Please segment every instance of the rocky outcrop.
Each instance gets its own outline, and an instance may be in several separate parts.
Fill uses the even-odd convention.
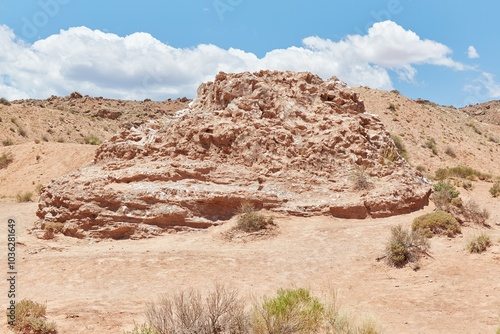
[[[40,229],[50,222],[64,222],[63,233],[77,237],[134,238],[158,234],[168,229],[186,227],[203,228],[218,224],[232,217],[243,202],[253,203],[256,207],[296,215],[331,215],[343,218],[383,217],[413,211],[427,204],[430,188],[424,180],[397,152],[393,142],[377,116],[366,112],[362,100],[336,77],[326,81],[309,73],[260,71],[256,73],[218,74],[213,82],[203,83],[198,90],[198,96],[187,109],[180,111],[168,121],[154,121],[120,132],[98,149],[93,164],[55,180],[42,189],[37,215],[41,220],[36,224]],[[364,178],[360,188],[359,178]]]

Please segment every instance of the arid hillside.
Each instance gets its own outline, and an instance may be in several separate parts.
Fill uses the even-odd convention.
[[[441,106],[426,100],[411,100],[396,92],[391,92],[359,87],[354,89],[364,101],[367,112],[378,114],[390,133],[399,137],[406,149],[409,161],[413,166],[423,170],[428,175],[433,176],[436,169],[461,165],[471,167],[486,173],[500,174],[500,125],[482,122],[458,109],[451,107]]]

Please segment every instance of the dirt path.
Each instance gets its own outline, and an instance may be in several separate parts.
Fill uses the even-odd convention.
[[[415,272],[409,268],[395,269],[375,260],[383,251],[391,226],[401,223],[408,226],[415,217],[434,208],[428,207],[422,211],[407,215],[375,220],[343,220],[326,217],[301,218],[293,217],[276,217],[281,232],[271,239],[242,242],[229,242],[221,236],[221,232],[229,228],[231,224],[197,232],[166,235],[154,239],[92,242],[59,236],[49,241],[36,239],[26,231],[35,219],[36,204],[0,202],[0,221],[5,222],[10,217],[14,217],[18,225],[18,300],[25,298],[47,303],[48,317],[56,322],[61,333],[119,333],[132,328],[134,320],[141,324],[146,303],[161,294],[192,287],[209,290],[217,281],[238,288],[243,296],[256,297],[273,294],[279,288],[294,287],[306,287],[318,293],[329,286],[337,290],[342,307],[357,317],[372,316],[386,333],[494,333],[500,322],[500,225],[500,200],[491,198],[487,192],[490,184],[479,184],[470,196],[490,210],[492,229],[482,229],[491,236],[495,244],[485,254],[471,255],[465,249],[466,240],[481,230],[477,228],[465,228],[462,236],[452,239],[435,237],[431,241],[431,253],[434,258],[423,259],[421,270]],[[2,279],[0,304],[6,305],[7,282]],[[5,255],[6,223],[1,227],[0,244]],[[6,273],[6,261],[2,259],[1,270]]]

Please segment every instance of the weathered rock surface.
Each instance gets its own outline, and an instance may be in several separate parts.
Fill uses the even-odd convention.
[[[378,117],[366,112],[362,101],[336,78],[325,81],[309,73],[260,71],[256,73],[227,74],[220,72],[213,82],[202,84],[198,90],[198,98],[192,102],[189,109],[179,111],[170,121],[152,121],[137,128],[122,131],[98,149],[93,164],[53,181],[43,189],[39,203],[37,228],[42,228],[49,222],[64,223],[63,233],[77,237],[134,238],[161,233],[167,229],[183,227],[205,228],[232,218],[242,202],[252,202],[256,207],[297,215],[314,215],[327,214],[344,218],[383,217],[417,210],[427,204],[431,187],[397,153],[393,142]],[[355,187],[361,177],[367,187]]]

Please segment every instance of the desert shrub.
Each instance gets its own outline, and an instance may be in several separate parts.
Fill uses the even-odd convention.
[[[399,159],[398,151],[396,147],[391,146],[389,147],[385,147],[382,153],[382,155],[383,159],[382,159],[381,163],[385,164],[389,164]]]
[[[137,325],[139,324],[134,324],[134,328],[130,331],[125,331],[124,334],[159,334],[159,332],[154,329],[151,325],[147,324]]]
[[[46,315],[46,305],[45,305],[29,300],[24,299],[16,304],[15,317],[15,325],[10,327],[17,333],[52,334],[57,333],[56,324],[53,322],[47,322],[45,315]]]
[[[306,289],[299,288],[299,289],[279,289],[276,297],[270,298],[264,298],[262,304],[256,307],[252,321],[252,328],[254,333],[312,333],[317,331],[320,327],[322,323],[325,310],[325,306]]]
[[[9,146],[13,145],[13,143],[12,139],[9,138],[4,140],[3,139],[2,144],[4,146]]]
[[[462,213],[464,217],[464,221],[476,224],[484,225],[488,219],[490,215],[488,209],[481,209],[477,203],[473,200],[469,200],[464,204],[462,209]]]
[[[17,201],[20,202],[31,202],[33,197],[33,193],[31,192],[25,192],[23,193],[18,193],[16,196]]]
[[[396,148],[399,154],[400,155],[407,160],[409,160],[408,157],[408,153],[404,144],[402,140],[399,136],[395,135],[391,135],[391,138],[394,142]]]
[[[496,197],[500,196],[500,181],[496,181],[489,190],[490,194],[494,197],[496,198]]]
[[[19,127],[21,128],[18,128],[18,132],[20,136],[21,135],[23,137],[27,137],[27,131],[23,128]]]
[[[449,213],[444,211],[439,210],[431,213],[425,214],[414,219],[412,226],[412,230],[416,231],[420,231],[423,235],[429,238],[435,235],[445,235],[451,237],[455,236],[457,234],[461,233],[461,229],[460,225],[456,219]]]
[[[0,104],[8,106],[12,105],[11,104],[8,100],[2,97],[1,99],[0,97]]]
[[[390,93],[393,93],[397,95],[400,95],[400,92],[398,90],[394,89],[390,91],[392,92]]]
[[[480,135],[482,134],[482,132],[475,124],[471,123],[467,123],[466,125],[470,127],[474,130],[474,132]]]
[[[351,179],[352,177],[353,186],[355,190],[363,190],[368,189],[370,184],[367,177],[366,172],[366,167],[364,166],[358,166],[357,169],[356,167],[352,173]]]
[[[146,311],[146,315],[149,325],[160,334],[195,333],[244,333],[246,324],[243,305],[235,290],[229,289],[221,285],[216,285],[215,289],[211,292],[203,299],[200,292],[192,290],[179,292],[172,296],[165,296],[155,303],[150,304]]]
[[[453,177],[457,177],[467,179],[475,179],[476,177],[482,180],[490,179],[492,176],[489,174],[483,173],[470,167],[464,166],[456,166],[458,167],[444,168],[437,169],[435,173],[435,178],[438,180],[443,180],[447,178]]]
[[[236,228],[245,232],[253,232],[265,229],[270,225],[273,225],[273,217],[267,217],[255,211],[255,209],[252,204],[247,203],[243,203],[240,208],[239,211],[240,214],[237,221]]]
[[[454,198],[457,198],[459,195],[459,191],[452,185],[444,181],[440,181],[433,186],[433,190],[432,199],[436,206],[440,210],[446,210]]]
[[[397,111],[399,108],[400,107],[396,104],[392,103],[390,103],[387,109],[391,110],[392,111]]]
[[[429,249],[430,245],[426,237],[418,230],[406,230],[400,225],[391,228],[391,234],[390,238],[386,244],[385,252],[387,261],[391,266],[402,267],[410,262],[417,262],[423,253],[424,254]]]
[[[429,138],[424,144],[423,146],[426,148],[430,149],[434,155],[438,155],[437,146],[436,146],[437,144],[434,138]]]
[[[492,245],[491,238],[487,235],[483,233],[481,233],[481,234],[475,237],[467,244],[467,248],[470,253],[481,253],[487,250],[487,248],[491,246]]]
[[[446,154],[453,158],[456,158],[456,154],[453,149],[449,146],[447,146],[445,150],[445,154]]]
[[[101,140],[93,135],[89,136],[84,137],[84,142],[85,144],[96,145],[100,145],[102,144]]]
[[[416,168],[417,171],[421,172],[421,173],[425,171],[427,169],[422,165],[417,165]]]
[[[4,154],[0,155],[0,169],[5,168],[11,163],[12,163],[13,159],[12,154],[10,153],[2,153]]]

